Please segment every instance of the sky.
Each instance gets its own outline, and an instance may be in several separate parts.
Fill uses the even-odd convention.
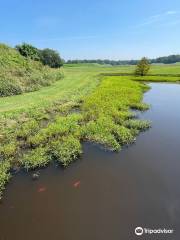
[[[84,0],[27,0],[0,0],[0,42],[6,43],[11,46],[24,42],[30,43],[39,48],[51,48],[60,52],[61,56],[65,59],[111,59],[118,60],[138,59],[144,56],[151,58],[173,54],[180,54],[180,0]]]

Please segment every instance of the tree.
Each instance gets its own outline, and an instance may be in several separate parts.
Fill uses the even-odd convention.
[[[60,56],[58,52],[54,50],[47,48],[40,51],[40,58],[43,64],[46,65],[47,65],[53,68],[58,68],[62,66],[63,65],[63,61]]]
[[[147,58],[143,57],[139,62],[137,65],[135,72],[136,75],[143,76],[147,75],[148,72],[150,68],[150,64]]]
[[[15,47],[19,52],[22,56],[29,58],[33,60],[40,60],[39,50],[35,47],[31,45],[26,43],[22,43],[21,45],[18,45]]]

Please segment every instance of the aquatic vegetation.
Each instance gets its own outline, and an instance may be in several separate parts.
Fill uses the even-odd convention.
[[[114,133],[116,137],[116,138],[120,144],[124,145],[125,144],[129,144],[133,142],[134,140],[135,142],[135,135],[137,134],[132,133],[134,132],[129,129],[123,126],[117,126],[117,127]]]
[[[131,111],[115,111],[112,115],[113,118],[116,123],[119,124],[123,122],[124,120],[131,119],[136,117],[136,113]]]
[[[115,136],[113,135],[113,131],[116,127],[116,126],[110,117],[107,117],[104,116],[100,117],[96,120],[92,120],[86,124],[82,130],[83,137],[87,140],[102,144],[112,150],[116,151],[120,150],[121,146],[120,145],[116,140]]]
[[[69,102],[67,102],[63,104],[59,104],[61,105],[57,107],[59,108],[56,108],[56,110],[65,115],[66,115],[73,111],[74,110],[78,110],[80,106],[80,103],[71,101]]]
[[[46,148],[44,147],[37,147],[39,148],[33,149],[29,152],[25,154],[24,155],[20,160],[21,163],[24,168],[28,170],[30,169],[34,169],[38,167],[43,167],[47,165],[49,161],[49,157],[48,157]]]
[[[148,104],[142,103],[132,103],[130,106],[131,108],[136,110],[143,111],[147,111],[148,110],[150,106]]]
[[[135,136],[141,131],[145,129],[150,127],[150,123],[135,119],[135,113],[131,112],[131,108],[144,111],[148,109],[148,105],[141,102],[143,93],[147,88],[142,84],[131,81],[128,77],[108,76],[109,77],[104,77],[100,85],[92,94],[85,98],[84,102],[82,106],[82,112],[83,112],[85,121],[87,122],[83,128],[82,132],[85,139],[99,143],[104,145],[110,149],[116,151],[120,150],[122,145],[131,143],[135,140]]]
[[[17,142],[13,142],[12,140],[12,142],[5,144],[0,147],[0,157],[5,160],[5,159],[9,159],[11,157],[15,156],[18,150],[18,146]]]
[[[65,167],[66,167],[79,156],[82,152],[82,150],[80,142],[78,139],[71,135],[70,136],[59,138],[51,143],[50,143],[49,147],[49,151],[51,156],[51,158],[55,160],[61,164]]]
[[[142,131],[147,129],[151,127],[151,122],[149,121],[144,120],[130,119],[132,120],[128,120],[124,122],[124,126],[131,129],[136,129]]]
[[[50,123],[46,128],[42,128],[38,133],[28,138],[28,142],[33,146],[39,146],[37,145],[48,143],[46,142],[50,141],[57,136],[63,136],[65,135],[78,133],[79,126],[78,123],[82,118],[83,117],[79,114],[71,114],[65,117],[61,116],[59,116],[57,117],[54,122]]]
[[[26,122],[17,130],[16,135],[18,137],[22,138],[26,138],[31,135],[38,131],[39,127],[38,122],[34,119],[31,120]]]
[[[147,82],[180,82],[180,76],[177,76],[176,73],[174,74],[172,74],[158,75],[159,74],[155,75],[145,76],[141,77],[137,76],[136,77],[132,77],[132,80],[136,81]]]
[[[9,171],[11,166],[10,165],[9,161],[0,161],[0,198],[1,200],[3,189],[4,191],[5,185],[8,181],[10,177],[10,175]]]

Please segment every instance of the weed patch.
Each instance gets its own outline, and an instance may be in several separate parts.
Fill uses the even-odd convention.
[[[38,167],[43,167],[47,165],[49,161],[49,157],[48,157],[46,148],[44,147],[39,147],[37,148],[32,150],[28,153],[24,155],[20,161],[23,167],[28,170],[30,169],[34,169]]]
[[[3,189],[4,191],[5,185],[8,181],[10,177],[10,172],[9,174],[10,168],[10,164],[7,160],[6,162],[2,161],[4,162],[0,162],[0,198],[1,200]]]
[[[82,152],[81,145],[79,139],[75,138],[75,137],[71,135],[65,137],[59,138],[51,143],[49,146],[49,151],[52,159],[56,160],[58,162],[65,167],[66,167],[79,156]]]

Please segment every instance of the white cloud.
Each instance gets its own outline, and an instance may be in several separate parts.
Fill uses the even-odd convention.
[[[170,10],[168,11],[167,11],[163,13],[155,15],[153,15],[148,18],[144,20],[145,21],[139,24],[140,25],[134,26],[137,28],[149,25],[159,24],[161,25],[166,23],[168,24],[170,22],[179,22],[179,20],[175,19],[179,16],[180,12],[180,11],[176,11]]]
[[[171,21],[167,23],[162,24],[162,26],[167,26],[165,27],[169,26],[173,26],[180,25],[180,19],[173,21]]]
[[[169,15],[173,15],[179,13],[176,11],[167,11],[166,14]]]

